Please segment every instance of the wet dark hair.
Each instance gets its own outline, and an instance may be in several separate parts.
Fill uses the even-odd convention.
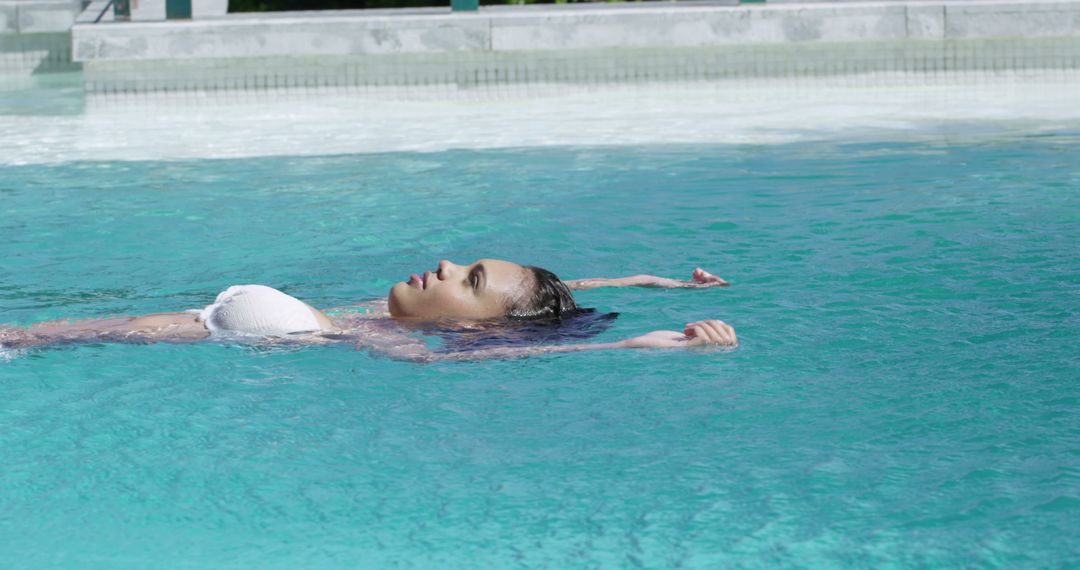
[[[533,282],[532,286],[527,293],[507,310],[506,317],[513,319],[531,320],[561,317],[564,313],[571,314],[580,310],[577,305],[570,290],[564,282],[552,272],[535,266],[525,266],[524,268]]]
[[[462,327],[460,323],[445,323],[427,331],[441,337],[443,341],[442,352],[456,352],[495,347],[518,346],[555,343],[588,338],[604,332],[618,316],[618,313],[599,313],[595,309],[579,307],[567,285],[552,272],[535,266],[526,266],[527,278],[533,282],[526,286],[526,293],[512,303],[505,314],[505,318],[478,322]]]
[[[565,314],[559,318],[523,320],[506,318],[486,321],[472,322],[465,326],[460,323],[436,323],[425,327],[424,333],[439,337],[442,342],[437,351],[450,353],[476,350],[486,348],[531,346],[584,340],[606,331],[617,317],[618,313],[601,313],[591,309],[584,309],[572,315]]]

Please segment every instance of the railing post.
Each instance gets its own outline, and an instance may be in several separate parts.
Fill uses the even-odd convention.
[[[166,0],[166,19],[191,19],[192,15],[192,0]]]
[[[451,0],[451,8],[453,12],[476,11],[478,10],[479,0]]]

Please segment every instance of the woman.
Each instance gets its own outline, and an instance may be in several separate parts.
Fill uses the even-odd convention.
[[[700,346],[734,346],[738,344],[733,328],[715,319],[686,324],[682,332],[659,331],[613,343],[484,348],[457,352],[434,352],[420,339],[406,334],[411,325],[446,321],[460,325],[497,320],[523,321],[564,319],[581,312],[569,290],[629,286],[672,288],[726,286],[727,282],[698,268],[689,282],[646,275],[612,279],[587,279],[564,282],[548,270],[495,259],[482,259],[464,266],[441,260],[436,271],[426,271],[394,285],[385,301],[324,312],[280,291],[261,285],[234,286],[219,294],[214,303],[201,310],[130,317],[40,323],[25,329],[0,327],[0,346],[19,348],[89,341],[139,342],[184,342],[216,337],[257,337],[267,341],[312,344],[344,342],[396,359],[424,362],[524,356],[531,354],[619,348],[666,348]]]

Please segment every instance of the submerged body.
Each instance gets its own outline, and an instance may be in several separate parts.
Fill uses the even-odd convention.
[[[329,311],[333,316],[279,290],[263,285],[235,285],[218,295],[214,302],[202,309],[128,317],[44,322],[22,329],[0,327],[0,345],[20,348],[81,342],[193,342],[215,337],[279,343],[318,344],[345,342],[395,358],[418,361],[522,356],[539,353],[618,348],[659,348],[700,345],[737,345],[734,329],[718,320],[688,323],[682,332],[660,331],[614,343],[607,343],[494,348],[455,353],[435,353],[401,325],[439,321],[477,322],[504,317],[529,319],[555,317],[578,310],[568,289],[629,286],[660,287],[706,287],[727,285],[726,281],[697,268],[689,282],[644,275],[613,279],[589,279],[563,282],[549,272],[504,261],[485,259],[463,266],[442,260],[437,271],[411,275],[408,280],[395,284],[386,300]],[[556,292],[545,291],[544,275],[555,283]]]
[[[161,341],[191,341],[202,340],[212,336],[285,337],[292,335],[333,331],[341,328],[322,312],[296,298],[265,285],[239,285],[230,287],[218,295],[214,302],[203,309],[128,317],[83,320],[75,322],[54,321],[32,325],[27,331],[40,339],[53,343],[72,342],[80,340],[106,340],[136,342]]]

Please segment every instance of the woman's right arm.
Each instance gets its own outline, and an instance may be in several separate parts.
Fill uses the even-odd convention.
[[[657,288],[703,288],[721,286],[730,286],[729,282],[700,268],[696,268],[693,272],[690,280],[680,280],[649,275],[640,275],[618,278],[595,278],[568,280],[563,282],[572,290],[581,290],[605,287],[626,287],[631,286]]]

